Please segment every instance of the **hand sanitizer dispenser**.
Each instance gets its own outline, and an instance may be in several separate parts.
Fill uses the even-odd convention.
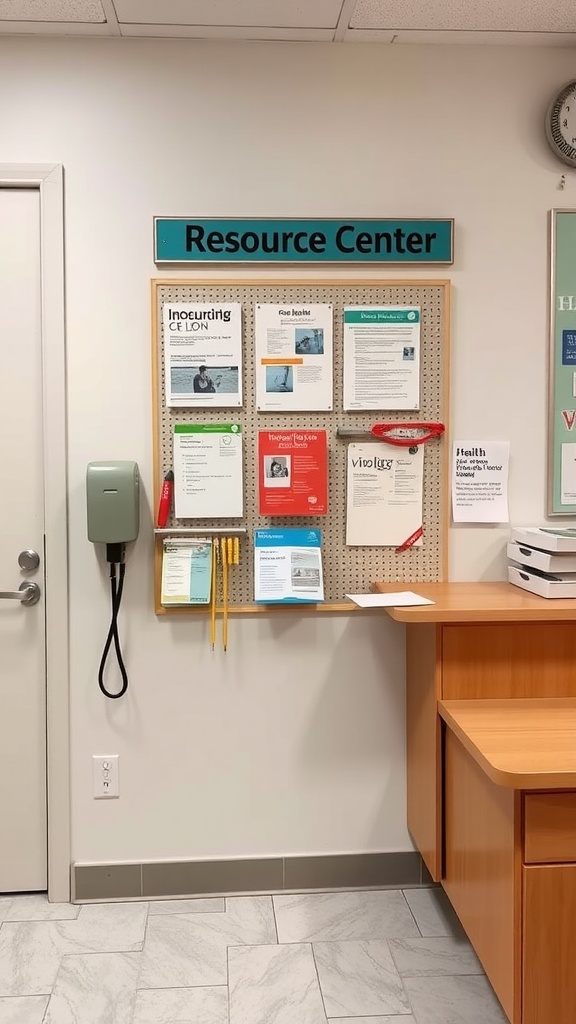
[[[137,463],[130,461],[112,461],[110,462],[93,462],[88,465],[86,478],[87,494],[87,517],[88,539],[95,543],[118,544],[133,541],[137,538],[139,530],[139,472]]]

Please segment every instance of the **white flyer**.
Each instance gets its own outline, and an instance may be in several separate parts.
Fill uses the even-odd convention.
[[[167,407],[236,408],[242,407],[242,328],[240,303],[163,303],[163,316],[166,394]]]
[[[409,542],[417,546],[422,545],[422,526],[424,447],[420,445],[402,448],[384,443],[369,443],[363,444],[349,444],[347,458],[347,493],[346,544],[350,546],[401,546]]]
[[[163,545],[163,552],[161,586],[161,602],[162,606],[196,604],[208,605],[210,601],[211,592],[212,542],[209,538],[166,538]]]
[[[576,504],[576,443],[562,443],[561,448],[561,504],[572,506]]]
[[[333,409],[333,306],[328,304],[295,305],[287,302],[281,305],[269,304],[256,304],[255,313],[256,404],[258,411],[324,411]]]
[[[401,306],[369,307],[355,306],[344,309],[344,397],[343,406],[345,410],[418,410],[420,406],[420,330],[421,312],[419,308]]]
[[[173,444],[174,452],[174,495],[175,515],[176,519],[223,518],[238,518],[243,516],[243,460],[241,427],[237,424],[176,424],[174,428]]]
[[[509,521],[508,504],[508,486],[509,442],[454,441],[453,446],[452,471],[452,510],[454,522],[483,523],[504,523]]]

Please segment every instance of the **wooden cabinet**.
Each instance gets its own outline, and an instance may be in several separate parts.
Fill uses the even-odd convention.
[[[434,880],[440,881],[442,874],[442,736],[437,713],[437,700],[509,698],[576,697],[576,629],[573,622],[509,622],[475,623],[466,622],[408,623],[406,629],[407,733],[407,817],[409,830]],[[535,598],[548,606],[555,603]],[[396,609],[404,614],[411,609]]]
[[[386,609],[392,618],[407,625],[407,788],[409,829],[434,880],[442,882],[512,1024],[573,1024],[576,1020],[576,707],[576,600],[545,600],[505,583],[488,584],[419,584],[415,589],[434,604]],[[375,584],[375,589],[383,593],[401,589],[397,584]]]
[[[442,701],[439,711],[446,723],[444,770],[444,886],[511,1024],[574,1024],[576,1017],[576,747],[576,699]],[[552,785],[558,781],[560,791],[521,788]]]
[[[524,1008],[522,1024],[572,1024],[576,1018],[576,864],[560,864],[549,866],[524,866],[523,871],[523,925],[522,1004]]]

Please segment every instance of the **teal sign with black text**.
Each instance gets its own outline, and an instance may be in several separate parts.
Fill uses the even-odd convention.
[[[453,219],[350,220],[324,219],[220,219],[156,217],[154,221],[155,263],[197,263],[210,264],[279,263],[428,264],[451,264],[453,260]]]

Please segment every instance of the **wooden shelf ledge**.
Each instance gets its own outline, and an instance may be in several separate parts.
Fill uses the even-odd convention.
[[[431,605],[389,607],[384,610],[396,621],[407,623],[453,623],[538,622],[576,621],[576,599],[545,599],[529,593],[507,582],[473,583],[387,583],[375,582],[372,589],[376,592],[388,594],[410,589],[416,593],[433,601]]]
[[[438,712],[446,724],[490,779],[499,786],[521,790],[543,790],[576,789],[576,698],[539,698],[530,699],[438,701]]]

